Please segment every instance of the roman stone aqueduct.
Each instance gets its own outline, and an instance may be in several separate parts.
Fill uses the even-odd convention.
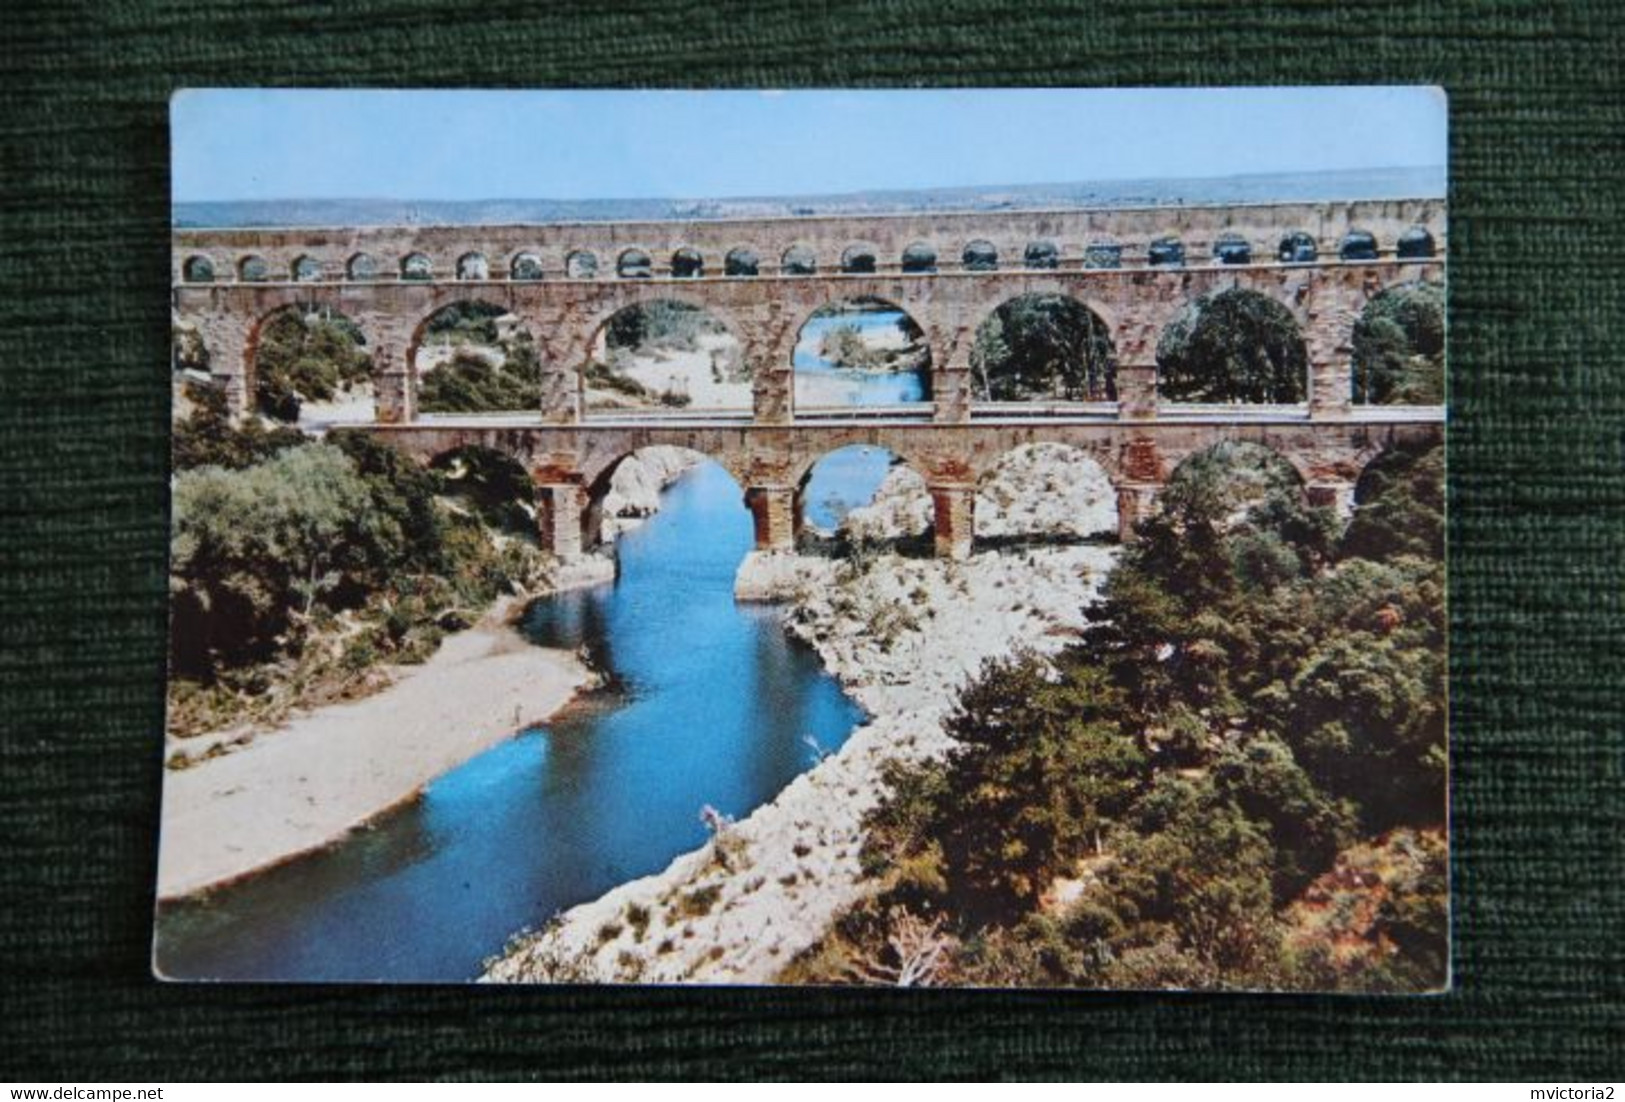
[[[1098,464],[1117,490],[1120,533],[1126,537],[1181,459],[1224,439],[1263,444],[1295,466],[1312,501],[1347,507],[1362,467],[1391,443],[1442,437],[1442,408],[1352,405],[1350,359],[1353,325],[1371,298],[1396,284],[1443,281],[1446,238],[1443,202],[1429,199],[1197,207],[504,226],[175,231],[173,293],[176,317],[197,330],[210,354],[211,371],[239,412],[251,404],[256,350],[262,324],[279,310],[313,304],[337,308],[360,328],[373,361],[377,420],[364,428],[424,461],[469,444],[493,448],[523,463],[537,484],[543,544],[565,556],[597,541],[596,508],[619,461],[639,448],[662,443],[695,449],[722,464],[744,488],[762,550],[791,547],[799,525],[801,487],[819,457],[851,443],[883,446],[918,470],[932,492],[938,553],[961,556],[971,547],[977,481],[1010,449],[1038,441],[1070,445]],[[702,307],[733,332],[752,371],[753,410],[737,415],[583,416],[583,369],[608,319],[627,306],[669,299]],[[1159,401],[1155,380],[1158,338],[1192,301],[1231,287],[1256,292],[1284,305],[1298,324],[1308,358],[1307,402],[1300,406],[1188,406]],[[1116,355],[1116,401],[1016,407],[977,402],[970,387],[970,353],[977,329],[1003,302],[1028,293],[1065,294],[1089,308],[1109,329]],[[919,325],[930,353],[930,404],[916,410],[796,411],[791,357],[802,325],[818,308],[859,297],[894,303]],[[428,320],[447,305],[468,300],[495,304],[521,319],[536,339],[544,373],[540,408],[529,414],[418,417],[416,360]]]

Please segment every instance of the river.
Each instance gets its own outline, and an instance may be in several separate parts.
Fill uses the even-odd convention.
[[[540,646],[587,647],[615,683],[555,720],[487,751],[431,783],[421,799],[387,815],[333,848],[213,893],[208,899],[160,908],[156,963],[167,977],[204,979],[465,981],[474,978],[510,935],[625,882],[657,871],[707,838],[699,813],[705,804],[738,818],[771,799],[823,751],[839,747],[863,717],[811,652],[783,632],[775,609],[734,603],[732,591],[737,565],[752,545],[752,524],[737,487],[721,468],[707,461],[665,491],[660,513],[619,540],[621,575],[615,584],[557,595],[535,603],[523,628]]]
[[[841,367],[823,357],[821,351],[824,339],[831,330],[852,326],[871,343],[883,347],[898,340],[898,322],[905,316],[896,310],[874,310],[862,312],[839,312],[815,315],[803,326],[793,356],[796,408],[889,405],[923,402],[929,398],[929,371],[862,371]]]

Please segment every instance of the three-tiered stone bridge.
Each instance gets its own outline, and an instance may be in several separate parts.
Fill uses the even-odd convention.
[[[466,445],[489,447],[520,462],[537,483],[542,543],[562,556],[578,553],[598,540],[598,510],[617,464],[641,447],[669,444],[701,452],[727,469],[744,489],[761,550],[790,548],[800,523],[802,487],[818,458],[852,443],[884,447],[920,472],[932,493],[938,553],[963,556],[972,544],[976,485],[1011,448],[1048,441],[1076,448],[1098,464],[1117,490],[1120,533],[1127,538],[1179,461],[1220,441],[1253,442],[1280,454],[1299,472],[1311,501],[1347,508],[1363,466],[1390,444],[1442,439],[1442,407],[1356,406],[1350,400],[1353,325],[1372,298],[1393,286],[1444,280],[1444,203],[1424,199],[1226,206],[551,225],[175,231],[174,309],[209,349],[211,370],[239,412],[252,403],[257,348],[263,324],[288,307],[329,306],[356,323],[372,356],[377,421],[363,428],[425,462]],[[690,303],[721,321],[738,341],[752,378],[752,410],[737,414],[584,414],[585,368],[609,319],[628,307],[657,301]],[[1293,406],[1194,406],[1158,400],[1156,351],[1165,328],[1202,296],[1231,289],[1255,292],[1286,307],[1298,326],[1309,361],[1306,403]],[[1004,303],[1026,294],[1065,295],[1091,310],[1109,330],[1117,363],[1113,402],[978,402],[971,387],[971,350],[978,327]],[[793,357],[801,326],[822,307],[856,299],[880,299],[911,316],[930,352],[930,402],[916,407],[796,410]],[[532,414],[418,416],[419,354],[430,318],[450,304],[473,301],[493,304],[518,317],[535,337],[542,365],[542,399]]]

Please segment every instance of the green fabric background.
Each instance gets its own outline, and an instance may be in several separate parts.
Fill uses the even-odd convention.
[[[44,1082],[239,1077],[703,1076],[1482,1077],[1585,1083],[1625,1068],[1625,733],[1625,434],[1625,289],[1619,221],[1625,171],[1624,11],[1604,0],[1339,4],[1131,0],[1085,5],[918,0],[871,6],[780,0],[744,5],[656,1],[564,7],[494,0],[442,9],[423,0],[225,4],[22,1],[0,12],[5,71],[0,89],[0,437],[3,447],[0,620],[4,785],[0,798],[0,1078]],[[1456,991],[1434,999],[678,990],[475,990],[162,986],[149,979],[147,960],[160,772],[165,576],[167,404],[167,97],[175,87],[217,85],[462,85],[1197,84],[1436,82],[1450,90],[1452,115],[1451,310],[1456,937]]]

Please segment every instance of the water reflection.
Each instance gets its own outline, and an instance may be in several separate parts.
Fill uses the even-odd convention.
[[[545,646],[586,647],[620,679],[615,696],[570,709],[556,722],[502,744],[435,781],[421,800],[389,815],[329,852],[292,863],[201,902],[162,908],[158,962],[166,975],[195,978],[466,980],[516,931],[633,878],[653,873],[706,839],[698,812],[705,803],[740,818],[767,801],[810,764],[809,736],[827,749],[839,746],[862,716],[808,650],[790,641],[770,609],[737,606],[731,596],[736,565],[752,544],[752,527],[738,488],[720,467],[705,463],[667,490],[660,513],[620,541],[622,572],[618,583],[539,601],[523,626]]]

